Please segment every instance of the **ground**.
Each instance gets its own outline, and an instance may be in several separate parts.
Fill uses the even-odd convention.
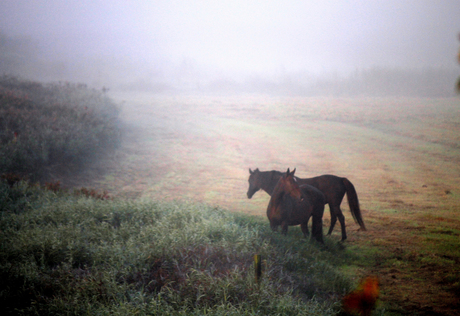
[[[155,95],[113,93],[113,97],[123,104],[122,120],[126,134],[121,148],[109,158],[91,167],[88,171],[63,182],[69,186],[88,186],[107,189],[113,195],[127,198],[190,199],[223,206],[232,211],[264,216],[269,196],[260,191],[250,200],[246,198],[248,168],[264,170],[296,168],[298,177],[311,177],[323,174],[333,174],[346,177],[355,185],[368,231],[361,232],[353,221],[345,198],[342,204],[349,237],[343,246],[370,258],[355,273],[377,275],[381,281],[381,301],[389,312],[426,315],[456,315],[460,309],[460,223],[457,206],[460,198],[460,108],[458,99],[318,98],[247,96],[168,97]],[[338,223],[331,238],[340,239],[340,227]],[[328,226],[329,215],[327,206],[324,225]]]

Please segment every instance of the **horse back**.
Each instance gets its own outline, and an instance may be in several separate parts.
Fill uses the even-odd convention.
[[[318,177],[309,178],[297,179],[299,185],[308,185],[312,186],[320,191],[324,194],[325,199],[325,203],[329,203],[333,201],[340,203],[344,196],[346,192],[346,188],[343,182],[343,178],[333,175],[325,174],[327,175],[316,176]]]

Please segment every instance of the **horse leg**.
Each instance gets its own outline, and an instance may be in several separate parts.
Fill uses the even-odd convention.
[[[288,229],[288,224],[285,222],[284,221],[281,225],[282,229],[282,233],[283,235],[287,235]]]
[[[313,215],[312,226],[312,238],[315,238],[316,240],[317,241],[323,244],[324,244],[323,237],[322,217],[323,216],[317,216]]]
[[[334,228],[337,221],[337,216],[335,212],[334,207],[329,204],[330,213],[331,217],[330,227],[328,232],[327,235],[330,236]]]
[[[345,241],[347,238],[347,236],[345,224],[345,218],[339,206],[337,209],[337,216],[341,226],[342,236],[342,241]]]
[[[308,219],[307,221],[301,224],[301,229],[305,238],[308,238],[309,234],[308,223]]]

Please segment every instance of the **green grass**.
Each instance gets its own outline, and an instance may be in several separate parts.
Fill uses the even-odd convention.
[[[333,315],[339,311],[341,297],[351,289],[355,281],[343,273],[340,268],[348,260],[359,260],[352,252],[329,240],[322,246],[306,241],[297,227],[290,229],[287,237],[271,231],[267,222],[260,218],[230,212],[221,208],[203,204],[174,201],[166,203],[147,200],[104,200],[78,196],[59,190],[55,192],[21,182],[11,188],[4,181],[0,185],[2,209],[0,213],[0,273],[2,280],[0,291],[0,303],[7,314],[40,315],[72,314],[79,315],[133,314],[144,315]],[[259,285],[254,281],[253,254],[261,254],[263,263],[263,276]]]

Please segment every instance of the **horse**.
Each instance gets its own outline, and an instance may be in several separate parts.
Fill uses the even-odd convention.
[[[300,187],[294,175],[296,168],[291,173],[288,167],[286,174],[282,175],[279,179],[273,190],[267,209],[267,216],[270,222],[270,226],[275,232],[280,225],[282,228],[282,234],[287,235],[288,226],[300,225],[305,238],[309,237],[308,226],[309,217],[313,217],[312,224],[312,238],[315,238],[318,242],[323,243],[322,219],[324,210],[324,195],[317,189],[309,185],[301,185]]]
[[[366,231],[366,228],[361,213],[357,194],[353,184],[346,178],[340,177],[333,175],[322,175],[317,177],[301,179],[296,177],[299,185],[310,185],[320,190],[325,195],[325,204],[329,204],[331,219],[330,227],[327,235],[331,235],[338,218],[341,225],[342,241],[347,239],[345,224],[345,218],[340,207],[342,201],[346,192],[347,198],[351,213],[354,219],[360,226],[360,230]],[[283,175],[283,173],[275,170],[269,171],[260,171],[256,168],[253,172],[250,168],[249,171],[250,175],[248,180],[249,186],[247,193],[248,198],[251,199],[254,194],[261,189],[271,195],[278,181]]]

